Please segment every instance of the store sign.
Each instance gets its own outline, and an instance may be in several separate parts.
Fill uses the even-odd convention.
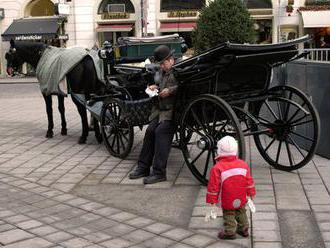
[[[0,20],[4,19],[5,15],[4,8],[0,8]]]
[[[55,13],[58,15],[69,15],[70,13],[70,6],[69,4],[61,3],[57,3],[59,4],[55,4]]]
[[[68,34],[64,34],[62,35],[58,35],[58,39],[63,40],[68,40],[69,38]]]
[[[196,17],[197,15],[197,11],[170,11],[172,12],[168,12],[167,16],[171,18],[186,17]]]
[[[128,19],[129,17],[129,13],[125,12],[118,12],[112,13],[114,12],[110,12],[108,13],[103,13],[101,17],[103,19]]]
[[[15,40],[19,41],[28,40],[41,40],[42,38],[42,36],[40,35],[20,35],[18,36],[17,37],[16,35]]]

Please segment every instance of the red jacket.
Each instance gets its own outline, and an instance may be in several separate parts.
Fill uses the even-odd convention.
[[[240,208],[245,205],[247,201],[246,196],[255,196],[255,188],[253,180],[251,176],[249,167],[245,161],[236,158],[236,156],[229,156],[227,157],[220,157],[216,158],[217,162],[212,168],[210,172],[210,177],[207,189],[206,202],[212,204],[216,203],[220,203],[222,208],[227,210],[231,210]]]

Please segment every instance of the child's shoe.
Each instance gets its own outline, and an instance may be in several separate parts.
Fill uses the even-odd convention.
[[[241,230],[238,230],[235,232],[243,237],[249,237],[249,233],[248,228],[245,228]]]
[[[221,239],[228,240],[232,240],[236,239],[236,235],[235,233],[233,234],[229,234],[227,233],[223,230],[221,230],[218,235],[218,238]]]

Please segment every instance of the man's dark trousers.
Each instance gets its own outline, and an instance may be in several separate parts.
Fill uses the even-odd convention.
[[[158,118],[153,119],[147,129],[144,137],[143,146],[139,158],[138,163],[138,167],[144,170],[148,171],[153,164],[153,174],[155,175],[166,176],[166,167],[167,161],[171,147],[172,141],[175,131],[175,126],[172,121],[166,120],[159,123]]]

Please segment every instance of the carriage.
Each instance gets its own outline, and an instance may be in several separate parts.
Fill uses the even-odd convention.
[[[284,43],[276,44],[258,45],[223,43],[198,55],[179,62],[172,67],[179,84],[174,120],[177,125],[177,131],[173,145],[181,150],[186,163],[194,176],[204,185],[208,182],[208,171],[215,162],[217,141],[225,135],[230,135],[236,138],[239,148],[239,157],[245,160],[246,152],[245,136],[252,136],[257,149],[265,161],[275,168],[286,171],[296,170],[307,164],[312,158],[316,150],[320,135],[320,123],[318,113],[307,95],[298,89],[287,85],[278,85],[271,87],[273,68],[293,60],[301,58],[305,54],[299,54],[297,45],[308,40],[308,36]],[[141,127],[149,122],[148,117],[156,98],[149,98],[144,91],[147,85],[153,83],[153,73],[148,66],[144,68],[125,65],[116,65],[117,75],[107,75],[108,83],[114,90],[112,95],[98,96],[92,101],[102,102],[102,110],[98,116],[104,141],[108,150],[113,156],[124,158],[128,155],[132,147],[134,138],[134,127]]]

